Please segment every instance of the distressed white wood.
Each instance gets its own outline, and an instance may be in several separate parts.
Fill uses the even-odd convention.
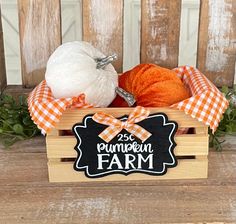
[[[220,86],[225,85],[232,86],[235,72],[234,70],[235,66],[236,48],[236,0],[206,0],[201,3],[200,23],[199,28],[199,36],[198,53],[197,66],[215,85]]]
[[[181,0],[168,1],[162,0],[157,1],[153,0],[146,0],[142,2],[142,16],[141,49],[141,63],[154,63],[164,67],[171,68],[178,66],[179,39],[180,25],[181,4]]]
[[[117,72],[121,73],[123,70],[123,17],[124,19],[123,12],[123,6],[124,0],[112,0],[114,1],[106,0],[89,0],[83,2],[83,40],[88,41],[106,55],[110,55],[116,53],[118,58],[113,64]]]
[[[224,51],[227,47],[231,45],[235,45],[229,35],[231,28],[233,25],[231,18],[233,17],[232,4],[228,4],[226,0],[209,0],[209,5],[215,6],[209,8],[209,24],[208,28],[209,36],[209,40],[207,48],[206,61],[206,70],[213,72],[223,72],[227,63],[229,59],[229,55]],[[224,14],[224,19],[218,18]]]
[[[20,64],[19,53],[18,20],[16,1],[18,0],[1,0],[2,7],[3,21],[4,39],[6,58],[6,64],[8,84],[21,84]],[[179,65],[186,64],[196,66],[196,54],[198,23],[198,13],[199,7],[198,5],[200,0],[182,0],[182,8],[181,25],[180,40]],[[131,68],[140,62],[140,53],[139,49],[140,43],[140,4],[141,0],[125,0],[124,5],[124,63],[123,61],[124,71]],[[82,0],[61,0],[62,4],[62,24],[63,42],[78,40],[82,40],[82,24],[81,26],[82,16],[81,10],[82,4]],[[217,69],[221,64],[215,67],[210,64],[212,60],[208,57],[208,67],[213,67],[213,69]],[[218,49],[218,58],[223,57]],[[236,74],[235,72],[234,83],[236,83]],[[208,55],[209,56],[211,50],[209,48]],[[221,43],[222,39],[216,40]],[[162,51],[164,58],[164,47]],[[222,5],[222,0],[218,1]],[[217,10],[213,12],[211,13],[217,13]],[[212,50],[217,51],[217,48]],[[220,10],[226,10],[224,8]]]
[[[54,51],[61,43],[61,4],[60,0],[44,1],[32,0],[28,1],[24,1],[18,0],[19,22],[21,56],[22,76],[22,80],[24,87],[29,88],[33,87],[41,82],[45,77],[46,64],[49,58]]]
[[[19,26],[17,6],[17,0],[1,0],[2,10],[2,16],[4,35],[4,41],[6,60],[7,79],[8,85],[18,85],[22,84],[21,71],[20,55],[19,32]],[[62,34],[63,42],[66,42],[76,40],[82,40],[82,0],[61,0],[62,8]]]

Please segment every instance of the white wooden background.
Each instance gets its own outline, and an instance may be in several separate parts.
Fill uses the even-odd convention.
[[[4,41],[6,58],[7,80],[8,84],[21,84],[20,66],[19,31],[18,25],[17,0],[0,0],[2,5],[2,16],[4,36]],[[180,39],[179,66],[186,64],[195,66],[196,64],[197,41],[198,29],[199,7],[199,0],[182,0],[181,32]],[[124,24],[124,70],[130,69],[135,65],[139,63],[140,51],[139,53],[140,39],[140,26],[141,8],[140,6],[141,0],[125,0]],[[81,12],[81,0],[62,0],[62,24],[63,42],[66,42],[76,40],[81,40],[82,35]]]

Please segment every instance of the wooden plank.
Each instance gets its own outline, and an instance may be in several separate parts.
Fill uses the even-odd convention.
[[[0,145],[0,155],[2,155],[1,153],[10,153],[14,154],[21,153],[33,153],[31,152],[38,153],[45,153],[46,151],[46,144],[45,137],[41,136],[37,136],[32,138],[31,139],[20,141],[13,145],[9,148],[6,149],[1,143]]]
[[[128,186],[98,187],[90,188],[75,186],[74,187],[68,186],[60,187],[53,185],[53,186],[41,188],[40,186],[14,187],[5,186],[0,188],[0,204],[1,210],[0,223],[8,224],[17,224],[21,223],[32,224],[45,223],[43,224],[62,223],[68,223],[99,224],[103,223],[110,224],[133,223],[137,224],[150,223],[199,223],[211,224],[236,223],[236,209],[235,205],[236,197],[236,190],[235,186],[194,186],[190,187],[182,186],[153,186],[149,187],[137,186]]]
[[[178,160],[178,166],[174,168],[169,168],[166,175],[160,176],[155,176],[143,174],[131,174],[127,176],[119,174],[110,175],[102,178],[87,178],[83,172],[76,172],[73,168],[74,162],[57,162],[49,160],[48,164],[49,178],[50,182],[99,182],[110,181],[114,182],[121,181],[139,181],[156,180],[179,179],[207,178],[208,166],[208,158],[202,159],[194,159]]]
[[[59,136],[61,132],[61,131],[56,129],[52,129],[52,130],[49,131],[51,132],[47,133],[47,136]]]
[[[208,133],[208,126],[204,126],[206,127],[196,127],[195,129],[195,133],[198,134],[203,134],[207,135]]]
[[[78,223],[78,219],[80,223],[136,223],[138,224],[145,223],[236,223],[236,209],[235,205],[236,197],[236,192],[235,188],[236,182],[236,157],[235,148],[221,153],[211,152],[209,156],[209,178],[200,180],[149,181],[92,183],[83,183],[49,184],[47,178],[46,158],[45,153],[34,153],[34,147],[40,143],[35,140],[35,144],[28,144],[26,149],[20,144],[16,145],[20,148],[13,151],[9,151],[0,152],[0,166],[1,170],[0,175],[0,204],[1,210],[0,223],[33,223]],[[30,153],[23,153],[24,149]],[[22,153],[17,153],[20,149]]]
[[[142,0],[142,18],[141,25],[142,23],[141,46],[141,63],[154,63],[164,67],[171,68],[177,67],[178,63],[179,41],[180,26],[181,6],[181,0],[174,0],[170,1],[162,0],[157,1],[153,0]]]
[[[225,141],[222,145],[223,150],[236,150],[236,139],[235,135],[227,135],[221,138],[222,141],[226,140]]]
[[[206,135],[200,134],[198,135],[184,135],[176,136],[175,139],[177,145],[174,150],[176,156],[197,155],[208,155],[208,136]],[[75,146],[77,142],[75,137],[73,136],[47,136],[47,154],[48,158],[73,158],[77,157],[77,153],[74,149]]]
[[[218,86],[226,85],[228,86],[232,86],[235,72],[236,44],[236,0],[221,0],[217,1],[213,0],[205,0],[201,2],[200,16],[199,33],[198,54],[197,61],[197,65],[200,70],[214,83]]]
[[[87,0],[83,2],[83,40],[87,41],[91,43],[105,54],[105,55],[109,55],[115,53],[118,55],[118,60],[115,62],[113,64],[117,71],[118,72],[122,72],[123,56],[123,0]]]
[[[23,141],[21,141],[16,144],[15,144],[7,150],[5,150],[3,146],[0,143],[0,154],[1,152],[16,153],[25,153],[30,152],[30,153],[34,152],[38,153],[39,152],[46,152],[46,150],[45,137],[41,136],[38,136],[31,139]],[[232,151],[232,150],[236,152],[236,140],[235,136],[225,136],[224,138],[226,141],[222,144],[223,150],[223,152]],[[198,153],[201,154],[201,150],[200,149]],[[194,145],[190,143],[188,144],[190,145],[191,144],[191,146]],[[186,147],[188,143],[187,143],[186,141]],[[214,151],[214,149],[211,150]],[[177,142],[178,144],[178,139]]]
[[[56,47],[61,44],[61,35],[60,0],[49,0],[51,1],[44,0],[40,1],[36,0],[23,0],[25,1],[18,0],[19,12],[20,41],[21,49],[22,76],[23,80],[23,85],[26,87],[32,87],[38,84],[44,77],[46,64],[49,57]]]
[[[102,112],[110,114],[115,117],[120,117],[126,114],[126,115],[130,113],[133,109],[134,108],[94,108],[90,109],[70,110],[69,109],[65,111],[60,119],[60,122],[56,124],[56,129],[65,130],[71,130],[73,125],[76,123],[82,122],[83,117],[89,114],[93,114],[98,112]],[[149,109],[151,113],[155,113],[162,112],[166,113],[169,119],[172,120],[176,121],[178,123],[179,127],[204,127],[205,125],[201,122],[198,121],[190,116],[187,116],[184,112],[177,110],[166,108],[147,108]]]
[[[4,47],[3,38],[2,24],[1,17],[1,3],[0,6],[0,94],[6,86],[7,84],[6,74],[5,63]]]
[[[26,98],[29,94],[33,89],[34,88],[25,88],[21,85],[7,85],[3,92],[5,93],[3,94],[8,94],[13,96],[16,99],[18,99],[18,97],[24,95]]]
[[[32,142],[32,144],[24,145],[28,148],[25,153],[21,148],[20,149],[10,150],[0,151],[0,187],[8,185],[11,186],[21,185],[24,186],[30,185],[39,186],[51,186],[48,181],[48,177],[47,162],[46,153],[41,153],[44,149],[39,150],[39,146],[35,146],[40,142],[36,141],[34,146]],[[115,186],[119,185],[121,186],[134,185],[151,186],[149,185],[164,186],[183,186],[181,185],[190,186],[196,185],[213,186],[224,186],[228,185],[235,186],[236,184],[236,150],[232,151],[223,151],[222,153],[214,152],[210,152],[209,157],[209,171],[208,178],[203,180],[194,179],[190,180],[181,181],[181,180],[166,181],[162,180],[142,181],[134,181],[130,182],[126,181],[120,182],[94,183],[85,183],[84,186],[81,182],[79,186],[93,187],[102,186]],[[63,186],[66,184],[61,184],[57,186]],[[22,147],[19,143],[17,147]],[[78,186],[78,183],[74,185]]]
[[[0,174],[0,185],[15,184],[38,183],[44,184],[48,183],[48,176],[47,161],[46,154],[44,153],[32,153],[28,152],[30,153],[1,153],[0,162],[0,167],[2,171]]]

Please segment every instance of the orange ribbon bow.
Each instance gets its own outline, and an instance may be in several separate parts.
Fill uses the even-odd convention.
[[[96,122],[102,124],[110,126],[106,128],[103,132],[99,134],[99,137],[108,143],[109,142],[118,134],[124,129],[128,131],[130,133],[134,135],[138,138],[144,142],[149,138],[152,134],[147,131],[143,128],[135,123],[137,123],[145,119],[149,116],[150,111],[144,108],[145,107],[137,106],[130,114],[127,120],[123,122],[117,119],[111,115],[106,114],[102,112],[97,113],[93,115],[92,119]]]

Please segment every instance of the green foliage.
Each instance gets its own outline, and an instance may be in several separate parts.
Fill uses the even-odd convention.
[[[213,135],[211,131],[209,129],[210,139],[210,147],[214,147],[217,151],[221,151],[222,149],[222,144],[224,141],[223,139],[225,135],[236,135],[236,85],[234,85],[233,89],[229,89],[227,86],[223,86],[221,90],[224,95],[230,103],[228,108],[224,114],[222,119],[217,130]]]
[[[12,145],[18,141],[28,139],[40,133],[39,129],[37,127],[33,122],[31,119],[28,109],[26,98],[24,96],[20,96],[18,100],[16,101],[12,96],[8,95],[2,95],[4,94],[0,95],[0,142],[6,147],[8,147]]]

